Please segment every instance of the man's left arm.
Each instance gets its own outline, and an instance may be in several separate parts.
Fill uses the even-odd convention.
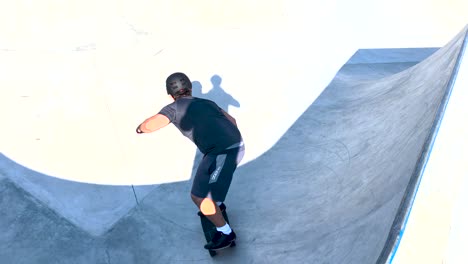
[[[158,130],[168,125],[170,122],[169,118],[164,115],[160,114],[157,114],[147,119],[141,124],[137,127],[136,132],[140,134],[143,133],[150,133]]]
[[[221,111],[226,117],[227,118],[237,127],[237,124],[236,119],[229,114],[227,112],[220,108]]]

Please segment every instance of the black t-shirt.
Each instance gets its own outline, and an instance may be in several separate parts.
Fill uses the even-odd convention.
[[[181,132],[185,136],[195,143],[202,153],[215,153],[220,152],[233,145],[242,141],[242,138],[239,130],[223,113],[220,107],[212,101],[200,98],[188,96],[190,97],[181,97],[174,102],[164,107],[159,113],[167,117]]]

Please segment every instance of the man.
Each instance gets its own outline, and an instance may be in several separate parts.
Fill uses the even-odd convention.
[[[193,181],[191,192],[192,199],[199,209],[216,227],[218,231],[211,241],[205,245],[205,249],[219,249],[227,247],[236,239],[236,235],[222,215],[222,211],[226,208],[223,203],[232,180],[233,174],[242,158],[244,153],[244,145],[241,134],[237,127],[236,120],[212,101],[200,98],[192,97],[192,83],[184,73],[177,72],[170,75],[166,80],[166,91],[174,101],[165,107],[157,114],[147,119],[136,129],[137,133],[148,133],[153,132],[172,123],[180,130],[182,134],[190,139],[204,155],[200,163]]]

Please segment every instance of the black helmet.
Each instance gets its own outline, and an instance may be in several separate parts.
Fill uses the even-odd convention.
[[[170,75],[166,80],[166,89],[168,94],[173,96],[179,91],[183,89],[190,90],[192,89],[192,84],[189,78],[183,73],[178,72]]]

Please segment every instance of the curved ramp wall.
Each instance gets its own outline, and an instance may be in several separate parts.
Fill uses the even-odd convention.
[[[415,176],[417,179],[413,188],[409,188],[408,200],[402,203],[402,219],[395,221],[396,225],[393,230],[392,253],[388,256],[387,263],[464,263],[464,252],[462,248],[466,246],[466,221],[467,213],[462,204],[466,204],[466,172],[468,168],[466,161],[468,146],[466,135],[468,131],[468,127],[465,121],[467,114],[466,101],[468,100],[467,85],[468,61],[465,56],[468,43],[468,35],[465,34],[465,39],[457,60],[455,68],[444,98],[439,109],[439,115],[433,126],[433,133],[426,146],[426,150],[421,159],[420,169]]]
[[[407,208],[405,204],[418,180],[422,157],[433,134],[433,127],[438,118],[466,33],[466,29],[448,44],[420,63],[415,61],[365,62],[355,57],[340,70],[330,85],[270,150],[239,168],[226,201],[231,222],[239,237],[237,249],[223,251],[218,257],[226,263],[374,263],[387,258],[399,220]],[[48,177],[21,167],[3,156],[1,160],[1,194],[0,206],[5,209],[0,224],[3,230],[0,242],[0,259],[18,263],[204,263],[212,261],[202,247],[204,241],[196,211],[189,198],[190,181],[162,184],[144,190],[136,188],[133,194],[127,186],[124,194],[117,192],[119,187],[74,183]],[[36,183],[33,196],[18,186]],[[52,192],[59,192],[60,200],[56,199]],[[61,193],[53,187],[68,190]],[[122,198],[132,202],[121,203]]]

